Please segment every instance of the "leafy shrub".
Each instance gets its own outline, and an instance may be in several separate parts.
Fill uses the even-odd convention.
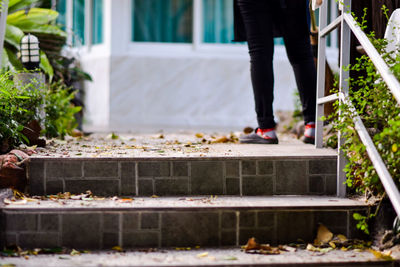
[[[52,84],[46,94],[45,99],[45,111],[46,115],[44,125],[45,127],[44,132],[47,137],[59,137],[64,138],[66,134],[70,134],[78,125],[74,115],[81,110],[81,106],[74,106],[71,102],[75,95],[76,91],[72,91],[61,82],[57,82]]]
[[[48,137],[58,137],[63,138],[66,134],[70,134],[76,127],[77,123],[74,115],[81,110],[81,107],[76,107],[70,102],[74,98],[75,92],[60,82],[54,83],[49,86],[38,86],[38,82],[34,80],[26,85],[19,84],[13,80],[13,74],[9,72],[0,75],[0,152],[6,152],[22,143],[29,144],[29,140],[21,133],[24,129],[31,121],[35,120],[44,125],[43,133]],[[40,114],[44,112],[44,116]]]
[[[340,105],[341,114],[335,122],[335,128],[340,131],[346,141],[341,148],[345,153],[349,160],[345,170],[347,174],[347,186],[354,188],[357,192],[368,193],[380,197],[384,194],[384,190],[380,182],[379,178],[355,129],[353,119],[355,115],[359,115],[370,134],[382,158],[389,170],[398,185],[400,185],[400,151],[397,150],[400,144],[400,107],[371,61],[367,56],[363,55],[357,59],[357,63],[347,69],[361,74],[365,73],[368,75],[360,75],[356,78],[350,78],[350,92],[349,97],[355,108],[355,111],[345,104]],[[383,57],[393,70],[400,67],[400,57],[392,58],[388,53],[384,52]],[[373,39],[373,43],[380,52],[383,52],[386,44],[386,40],[381,40]]]
[[[25,136],[21,133],[27,123],[33,120],[39,120],[39,108],[43,102],[42,95],[42,88],[36,88],[35,84],[19,85],[14,83],[11,72],[8,72],[0,75],[0,139],[1,151],[4,152],[15,146],[28,141]]]

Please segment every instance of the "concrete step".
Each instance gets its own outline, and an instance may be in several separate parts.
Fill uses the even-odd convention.
[[[312,266],[318,267],[323,266],[337,267],[350,266],[399,266],[398,260],[392,262],[379,260],[374,257],[373,254],[367,251],[360,252],[335,250],[325,254],[312,252],[304,250],[298,250],[294,252],[284,252],[278,255],[268,255],[250,254],[242,252],[239,248],[204,248],[196,249],[192,248],[191,250],[175,250],[168,249],[147,251],[127,251],[123,253],[112,251],[96,251],[75,256],[68,254],[29,256],[28,260],[23,257],[15,258],[0,258],[1,263],[15,264],[17,266],[127,266],[138,266],[142,267],[167,266],[191,267],[195,266],[218,267],[226,266],[243,267],[267,266],[271,267]],[[399,253],[393,253],[394,258],[399,259]]]
[[[244,196],[261,195],[336,195],[336,157],[331,150],[317,150],[313,148],[306,147],[302,150],[295,146],[287,146],[282,148],[280,152],[276,149],[272,152],[256,153],[251,156],[223,156],[219,154],[214,156],[166,157],[155,156],[145,157],[103,157],[99,158],[87,157],[48,157],[40,156],[32,157],[28,166],[29,188],[30,195],[40,195],[55,194],[59,192],[81,193],[90,190],[96,195],[105,196],[125,195],[144,196],[156,195],[161,196],[198,195],[240,195]],[[240,145],[227,147],[229,148],[244,149]],[[260,146],[254,146],[255,151],[260,150]]]
[[[136,198],[131,201],[114,198],[83,200],[60,199],[31,201],[25,203],[13,203],[2,208],[2,217],[4,238],[0,238],[8,245],[15,244],[25,248],[46,247],[62,247],[88,249],[108,249],[117,245],[124,248],[147,247],[155,248],[209,246],[218,247],[244,245],[250,237],[256,237],[261,243],[284,244],[299,241],[310,242],[314,240],[318,223],[323,223],[335,234],[343,234],[350,238],[355,238],[360,236],[352,216],[354,212],[365,213],[367,207],[364,201],[317,196],[298,196],[258,197],[186,197]]]

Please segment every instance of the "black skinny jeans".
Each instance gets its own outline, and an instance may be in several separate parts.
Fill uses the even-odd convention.
[[[316,97],[316,72],[310,43],[306,9],[308,0],[284,0],[286,6],[282,6],[281,0],[238,0],[239,7],[245,26],[250,57],[251,67],[251,77],[255,100],[255,104],[258,123],[260,128],[266,129],[275,127],[273,111],[273,98],[274,76],[273,71],[274,35],[273,24],[278,26],[283,37],[288,57],[294,71],[297,86],[302,104],[305,123],[315,121]],[[292,96],[287,96],[288,99]]]

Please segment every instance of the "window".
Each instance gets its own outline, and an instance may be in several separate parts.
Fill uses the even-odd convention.
[[[59,11],[59,15],[57,18],[57,23],[62,26],[62,29],[65,30],[66,28],[66,0],[60,0],[56,2],[56,9],[58,13]]]
[[[58,0],[56,3],[56,10],[60,13],[57,19],[57,23],[61,25],[63,30],[66,30],[67,20],[67,13],[72,14],[72,29],[73,33],[72,40],[72,44],[77,47],[86,43],[85,36],[85,14],[85,0],[71,0],[72,5],[72,9],[67,7],[68,0]],[[99,44],[103,42],[103,0],[91,0],[92,9],[90,14],[91,18],[92,28],[92,44]]]
[[[233,0],[203,0],[203,18],[204,24],[203,41],[206,43],[230,43],[234,38],[233,15]]]
[[[73,0],[73,30],[74,34],[73,43],[74,46],[77,46],[85,44],[85,30],[84,32],[85,26],[85,1],[83,0]]]
[[[203,43],[233,43],[231,42],[234,38],[234,25],[233,4],[233,0],[203,0],[203,23],[204,27],[203,36]],[[283,38],[275,38],[274,43],[279,45],[283,45]]]
[[[133,25],[132,30],[132,41],[141,42],[158,42],[181,43],[188,43],[192,42],[193,8],[193,4],[192,0],[132,0],[132,21]]]
[[[92,43],[94,44],[98,44],[103,42],[103,0],[93,0],[92,9]]]

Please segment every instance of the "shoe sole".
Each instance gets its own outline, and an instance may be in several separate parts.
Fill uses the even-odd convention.
[[[314,138],[303,136],[302,141],[304,142],[302,143],[309,144],[315,144],[315,138]]]
[[[277,144],[279,143],[278,139],[265,139],[259,138],[261,139],[247,139],[249,140],[243,139],[242,139],[238,141],[242,144]]]

